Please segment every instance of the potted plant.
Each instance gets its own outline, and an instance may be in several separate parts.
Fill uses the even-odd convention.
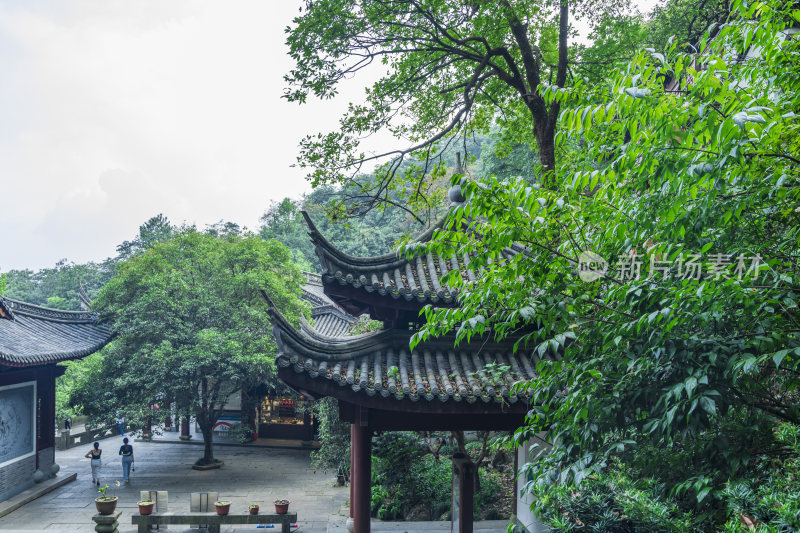
[[[98,488],[98,492],[101,493],[101,497],[95,498],[96,508],[99,515],[111,515],[114,511],[116,507],[118,499],[116,496],[107,496],[108,484],[103,487]],[[119,486],[119,481],[116,481],[116,485]]]
[[[288,512],[288,508],[291,500],[283,499],[278,499],[274,501],[276,514],[285,514]]]
[[[148,515],[152,514],[155,502],[148,500],[142,500],[137,503],[139,510],[139,515]]]
[[[222,500],[220,501],[216,501],[215,504],[216,511],[218,515],[223,516],[228,514],[230,509],[231,502]]]
[[[259,511],[259,505],[256,503],[250,503],[248,507],[249,513],[252,515],[257,515]]]

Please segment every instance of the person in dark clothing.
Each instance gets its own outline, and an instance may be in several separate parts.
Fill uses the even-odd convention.
[[[133,447],[129,444],[129,440],[127,437],[123,439],[123,444],[120,448],[119,453],[122,457],[123,478],[126,483],[128,483],[130,474],[131,466],[134,460]]]
[[[91,469],[92,473],[92,483],[99,485],[99,474],[100,468],[102,464],[101,459],[102,451],[99,446],[99,442],[93,442],[93,449],[88,452],[85,456],[85,458],[90,458]]]
[[[71,428],[71,420],[68,416],[64,421],[64,425],[66,430],[70,430]]]

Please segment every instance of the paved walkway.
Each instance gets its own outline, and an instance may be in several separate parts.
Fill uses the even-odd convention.
[[[313,471],[310,467],[309,451],[303,450],[250,447],[219,446],[215,448],[215,456],[225,462],[223,469],[201,472],[189,468],[202,453],[202,448],[168,443],[134,443],[136,461],[130,484],[115,489],[113,481],[122,479],[121,463],[117,453],[122,438],[116,437],[101,441],[104,463],[101,472],[101,481],[110,485],[108,493],[120,497],[117,510],[121,510],[120,533],[136,531],[131,524],[131,514],[139,511],[136,506],[140,490],[167,490],[169,494],[169,507],[171,511],[189,510],[189,492],[218,491],[221,497],[232,501],[232,512],[244,512],[248,502],[258,502],[268,511],[274,498],[286,498],[292,501],[290,509],[298,513],[298,533],[325,532],[330,528],[340,530],[346,521],[346,504],[349,497],[349,488],[336,486],[333,474]],[[61,466],[60,476],[78,472],[78,479],[43,496],[0,519],[0,531],[7,533],[14,531],[42,531],[85,532],[93,530],[94,499],[97,495],[96,488],[91,482],[89,460],[82,457],[91,447],[84,446],[56,453],[56,460]],[[249,526],[234,531],[272,531]],[[169,533],[185,531],[179,526],[170,526]]]

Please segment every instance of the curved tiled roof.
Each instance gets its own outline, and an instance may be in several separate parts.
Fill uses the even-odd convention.
[[[401,257],[394,252],[378,256],[362,258],[349,255],[339,250],[320,233],[307,213],[302,212],[309,228],[309,233],[322,266],[321,278],[325,284],[336,283],[363,290],[367,293],[375,293],[410,302],[415,301],[423,304],[456,305],[457,292],[450,289],[442,279],[452,270],[460,272],[464,279],[475,281],[480,273],[476,274],[470,266],[470,259],[467,255],[445,259],[432,254],[419,254],[412,258]],[[416,238],[414,242],[423,243],[430,241],[435,231],[443,226],[443,219]],[[508,249],[504,254],[508,258],[520,252],[521,248]]]
[[[357,319],[344,311],[329,298],[324,292],[320,275],[303,271],[307,283],[302,288],[302,298],[312,305],[311,317],[314,321],[316,330],[323,334],[331,336],[342,336],[349,335],[350,330]]]
[[[98,350],[110,341],[112,334],[111,329],[97,322],[97,314],[84,311],[67,311],[42,307],[7,298],[0,297],[0,307],[6,310],[6,318],[0,318],[0,365],[11,366],[31,366],[54,363],[86,356]]]
[[[340,337],[349,335],[352,327],[356,320],[354,317],[342,311],[337,307],[333,305],[312,308],[311,318],[315,320],[313,329],[322,334],[333,337]]]
[[[272,307],[273,332],[280,347],[276,362],[280,369],[290,367],[298,374],[304,374],[315,380],[326,380],[352,390],[348,393],[402,400],[477,403],[514,403],[522,399],[511,389],[516,382],[535,378],[536,359],[524,354],[513,354],[512,345],[478,341],[453,348],[453,339],[448,337],[424,343],[412,351],[408,349],[409,331],[387,330],[344,338],[338,338],[321,334],[306,325],[299,333]]]

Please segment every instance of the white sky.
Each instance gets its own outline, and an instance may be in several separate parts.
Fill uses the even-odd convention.
[[[283,76],[292,65],[284,48],[284,29],[298,13],[299,1],[247,0],[224,2],[205,0],[86,0],[29,2],[0,0],[0,266],[0,270],[49,267],[62,257],[79,263],[114,256],[116,244],[134,236],[141,222],[161,212],[174,223],[187,222],[201,226],[225,219],[256,229],[259,218],[272,200],[299,196],[310,189],[301,169],[293,168],[299,140],[306,134],[334,129],[348,101],[362,100],[364,81],[358,78],[344,87],[338,100],[297,106],[280,98],[284,87]]]

